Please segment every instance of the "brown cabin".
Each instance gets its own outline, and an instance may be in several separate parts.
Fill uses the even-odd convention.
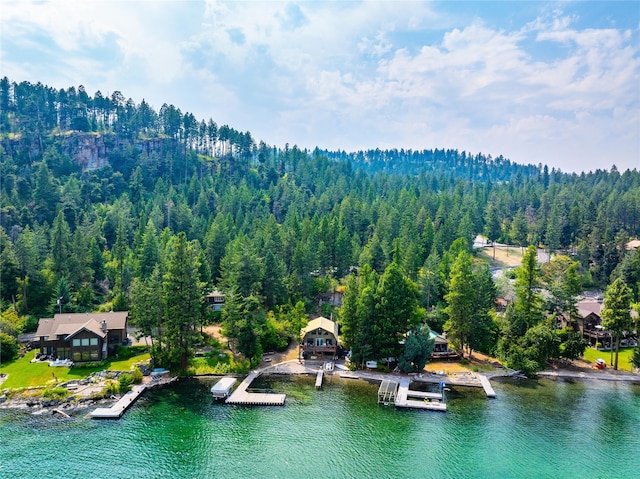
[[[117,346],[126,342],[127,338],[127,331],[128,311],[120,312],[92,313],[67,313],[57,314],[52,318],[40,318],[36,336],[41,353],[58,359],[69,359],[75,362],[102,361],[115,351]]]
[[[336,323],[324,317],[319,317],[310,321],[306,327],[302,329],[301,334],[302,340],[300,346],[301,350],[301,354],[304,358],[327,357],[333,357],[337,355],[339,345],[338,340],[338,327]]]

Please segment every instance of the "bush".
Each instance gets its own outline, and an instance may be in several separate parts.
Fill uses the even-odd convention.
[[[143,378],[143,374],[140,369],[136,366],[133,371],[131,375],[132,379],[133,384],[138,384],[142,383]]]
[[[107,382],[103,391],[103,396],[107,397],[110,396],[115,395],[119,393],[119,383],[115,381],[112,380]]]
[[[118,345],[116,351],[116,355],[118,359],[123,360],[129,359],[133,357],[141,354],[147,351],[147,346],[126,346]]]
[[[631,362],[634,367],[639,368],[640,368],[640,346],[638,346],[634,348]]]
[[[130,374],[126,373],[120,375],[118,380],[119,392],[123,394],[131,390],[131,386],[133,383],[133,376]]]
[[[73,369],[98,369],[106,367],[107,363],[106,359],[105,361],[97,362],[92,362],[74,363]]]
[[[18,349],[18,344],[15,338],[3,332],[0,332],[0,361],[8,361],[12,360],[16,357]]]
[[[50,399],[62,400],[69,396],[70,392],[66,388],[59,386],[51,388],[45,389],[42,394],[43,398]]]

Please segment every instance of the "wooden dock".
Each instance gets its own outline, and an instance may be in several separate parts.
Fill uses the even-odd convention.
[[[252,382],[260,375],[260,372],[252,372],[236,389],[226,400],[226,404],[237,405],[275,406],[280,406],[284,405],[286,396],[285,394],[266,393],[258,393],[248,392],[247,390]]]
[[[323,381],[323,377],[324,373],[322,369],[321,369],[317,372],[315,385],[316,389],[318,389],[322,388]]]
[[[131,407],[135,402],[143,393],[146,389],[146,385],[134,385],[130,391],[126,393],[114,404],[108,408],[98,408],[89,414],[92,419],[119,419],[129,407]]]
[[[442,394],[434,393],[429,393],[417,391],[413,391],[409,389],[410,383],[410,378],[404,377],[400,379],[397,395],[395,401],[395,406],[402,408],[409,408],[430,410],[443,412],[447,410],[446,403],[442,402],[443,397]],[[421,398],[424,400],[421,401],[409,398]]]
[[[487,397],[490,398],[495,398],[496,394],[487,377],[483,375],[478,375],[479,379]]]
[[[409,389],[410,383],[410,378],[405,377],[400,379],[400,383],[389,379],[384,379],[381,384],[378,393],[378,403],[387,405],[392,403],[399,408],[408,408],[439,411],[447,411],[446,404],[442,393],[425,392],[412,390]]]

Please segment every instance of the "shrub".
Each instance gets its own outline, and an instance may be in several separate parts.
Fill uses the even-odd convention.
[[[18,348],[18,344],[15,338],[5,333],[0,331],[0,361],[9,361],[15,358],[17,354]]]
[[[47,388],[43,391],[42,398],[51,399],[62,400],[69,396],[70,392],[65,388],[60,386],[56,386],[58,387]]]
[[[640,346],[638,346],[634,348],[632,357],[631,361],[633,366],[637,368],[640,368]]]
[[[74,363],[73,369],[98,369],[103,368],[107,365],[107,361],[105,360],[106,361],[96,362],[92,362]]]
[[[133,371],[131,375],[132,379],[133,384],[138,384],[142,383],[143,378],[143,374],[140,369],[136,366]]]
[[[116,352],[116,356],[121,360],[125,360],[141,354],[147,351],[147,346],[126,346],[118,345]]]
[[[120,375],[118,380],[119,392],[123,394],[131,390],[131,386],[133,382],[133,376],[130,374],[126,373]]]
[[[119,393],[119,383],[115,381],[111,380],[107,382],[103,391],[103,396],[110,396],[115,395]]]

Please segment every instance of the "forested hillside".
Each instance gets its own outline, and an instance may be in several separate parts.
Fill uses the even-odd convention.
[[[126,100],[121,93],[89,95],[82,86],[57,90],[40,84],[12,83],[6,77],[0,81],[0,178],[0,292],[3,310],[14,304],[18,314],[45,317],[58,310],[131,309],[133,321],[150,331],[165,330],[165,346],[179,342],[185,355],[196,327],[211,320],[199,299],[215,287],[227,292],[228,307],[223,318],[227,332],[247,358],[279,346],[298,333],[304,314],[316,308],[318,298],[345,281],[354,266],[366,267],[371,289],[376,290],[378,277],[407,282],[421,312],[416,324],[428,317],[433,329],[441,329],[452,311],[447,309],[451,270],[470,267],[460,253],[471,252],[472,238],[482,232],[492,240],[524,246],[532,244],[572,255],[583,288],[604,288],[616,277],[624,277],[637,302],[640,272],[623,246],[630,238],[640,236],[640,172],[598,171],[577,175],[456,150],[372,151],[351,154],[300,150],[295,146],[273,147],[229,126],[202,119],[166,103],[157,111],[144,101]],[[489,338],[478,348],[493,349],[497,341]],[[175,294],[186,291],[189,308]]]

